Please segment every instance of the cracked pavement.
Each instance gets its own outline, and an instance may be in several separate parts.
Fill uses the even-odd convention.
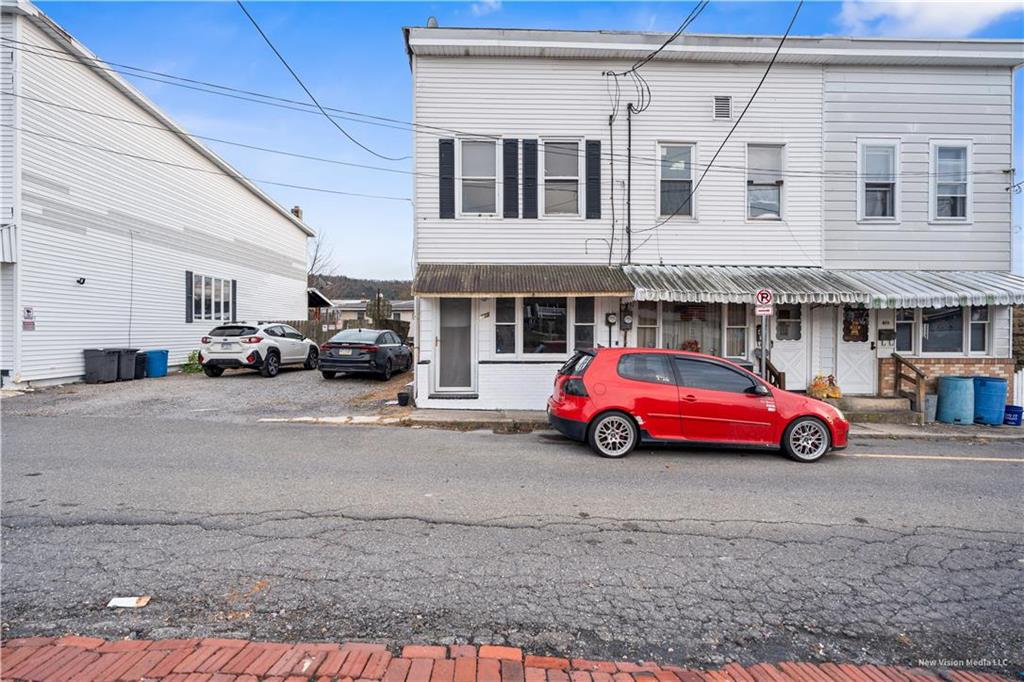
[[[799,465],[774,454],[674,449],[644,450],[623,461],[602,460],[551,434],[502,435],[407,429],[218,423],[210,420],[128,419],[99,416],[5,416],[3,423],[3,636],[73,632],[108,637],[242,636],[263,639],[508,643],[534,651],[595,658],[649,659],[687,665],[796,659],[915,664],[934,659],[988,659],[994,671],[1018,671],[1024,664],[1024,527],[1022,513],[1023,464],[829,457],[814,465]],[[1020,445],[864,441],[850,452],[1021,457]],[[146,608],[121,612],[103,608],[109,597],[152,594]]]

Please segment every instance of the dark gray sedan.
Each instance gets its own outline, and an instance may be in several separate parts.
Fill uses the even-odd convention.
[[[320,347],[319,368],[325,379],[331,379],[341,373],[369,373],[376,374],[384,380],[390,379],[393,373],[411,369],[413,361],[412,351],[402,340],[396,332],[388,330],[351,328],[341,331]]]

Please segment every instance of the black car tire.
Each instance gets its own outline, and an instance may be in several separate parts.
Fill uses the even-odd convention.
[[[269,350],[266,358],[259,370],[262,376],[269,378],[276,377],[279,372],[280,366],[280,358],[278,352],[275,350]]]
[[[222,367],[207,365],[203,365],[203,371],[207,377],[216,378],[222,376],[224,372],[224,368]]]
[[[600,415],[592,421],[587,433],[587,441],[593,451],[602,457],[609,458],[622,458],[629,454],[640,441],[638,426],[632,417],[622,411],[609,411]]]
[[[392,361],[389,357],[385,362],[384,369],[380,374],[380,378],[384,381],[390,381],[393,372]]]
[[[831,450],[831,434],[827,425],[816,417],[801,417],[791,422],[785,430],[782,440],[782,448],[788,457],[798,462],[809,463],[819,460]]]
[[[332,379],[336,376],[336,372],[332,371],[322,370],[321,373],[324,379],[328,379],[328,380]]]
[[[314,347],[310,347],[304,364],[304,368],[308,370],[312,370],[317,368],[319,359],[318,354],[318,350]]]

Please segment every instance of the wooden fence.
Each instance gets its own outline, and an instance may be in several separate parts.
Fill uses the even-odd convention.
[[[280,320],[276,321],[291,326],[319,344],[324,343],[342,329],[351,328],[374,328],[389,329],[398,333],[403,340],[408,340],[409,322],[392,320],[383,320],[373,324],[368,320],[335,320],[320,319],[322,320]]]

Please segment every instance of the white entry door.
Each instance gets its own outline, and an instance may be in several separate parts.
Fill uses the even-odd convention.
[[[772,333],[771,361],[776,368],[786,373],[786,390],[805,391],[809,381],[809,355],[811,327],[807,307],[799,304],[787,305],[776,305],[775,314],[770,324]]]
[[[848,305],[844,305],[838,318],[836,380],[840,388],[845,394],[867,395],[876,393],[877,363],[875,344],[875,319],[874,310]]]

